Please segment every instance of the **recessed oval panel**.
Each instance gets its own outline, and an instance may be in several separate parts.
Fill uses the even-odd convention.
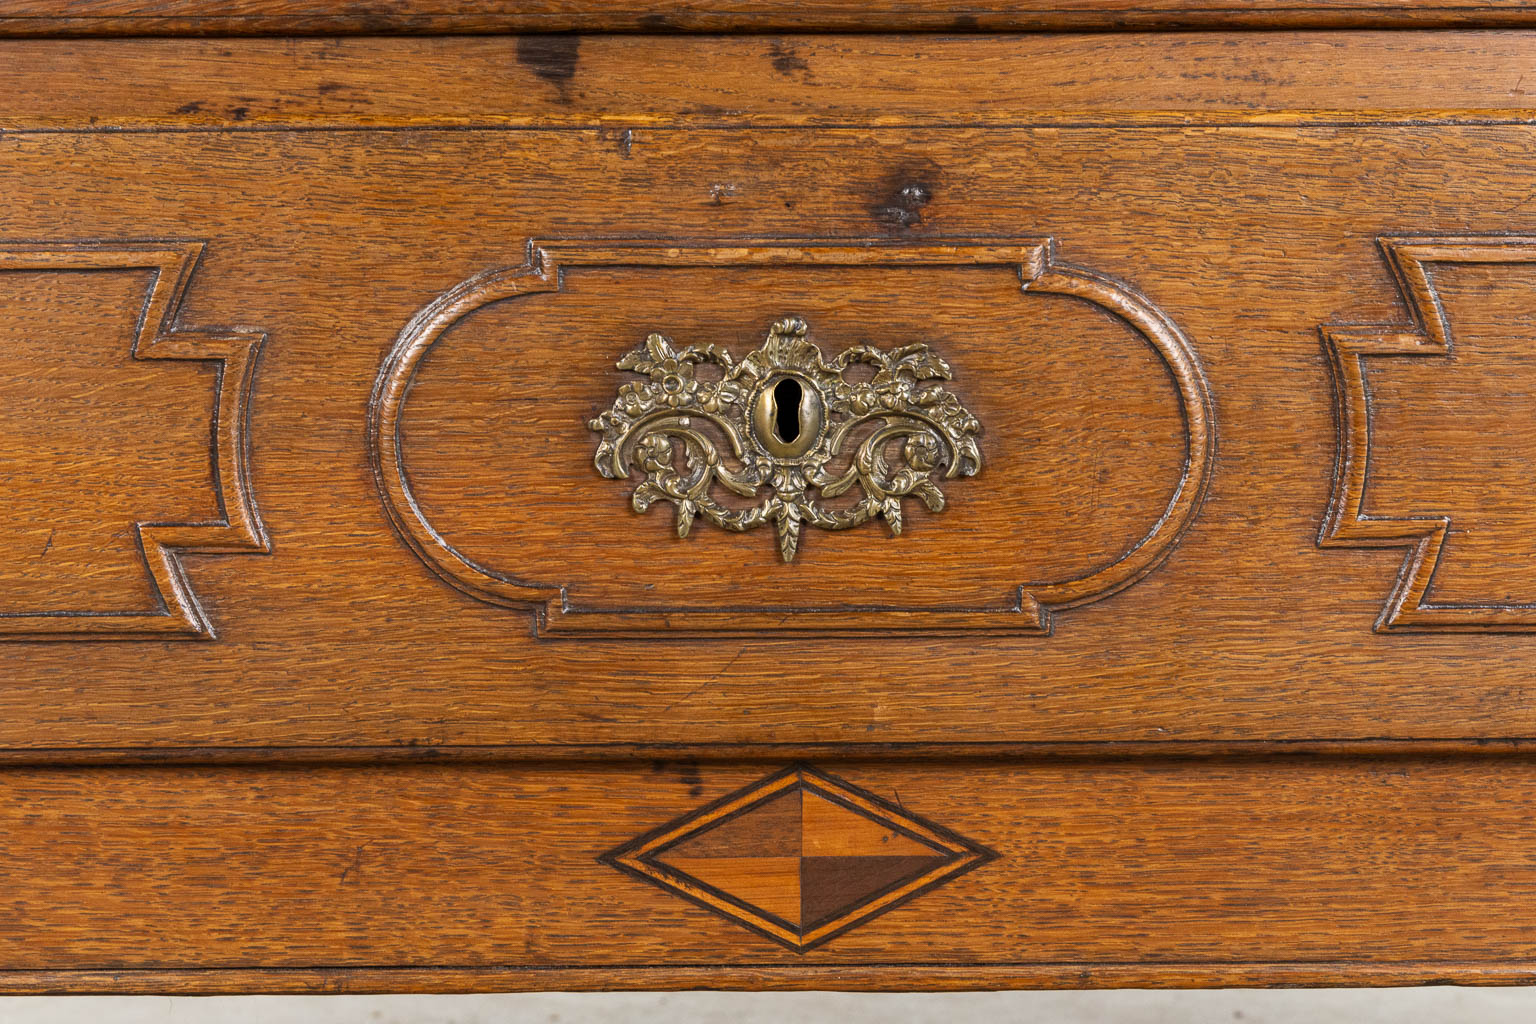
[[[542,264],[506,270],[444,298],[437,329],[405,333],[381,379],[374,435],[385,502],[407,542],[450,583],[491,601],[535,607],[547,632],[738,634],[801,630],[1042,631],[1051,608],[1093,600],[1138,579],[1169,551],[1198,508],[1210,459],[1210,400],[1187,339],[1144,301],[1095,275],[1051,266],[1042,247],[857,250],[606,249],[564,243],[542,251]],[[845,383],[793,378],[800,391],[794,410],[787,372],[767,371],[758,387],[735,394],[726,384],[742,362],[760,358],[770,328],[790,318],[802,323],[827,364],[849,352],[925,351],[948,371],[946,379],[902,381],[901,390],[919,411],[935,386],[978,423],[975,475],[951,480],[927,441],[895,438],[876,446],[882,479],[931,469],[944,501],[929,504],[913,490],[883,516],[858,486],[819,496],[829,518],[870,512],[856,529],[819,529],[801,522],[798,549],[785,559],[781,523],[698,522],[666,490],[688,487],[713,459],[739,474],[712,487],[709,500],[746,518],[772,495],[767,470],[741,476],[742,449],[760,443],[776,466],[799,470],[808,443],[837,429],[829,403],[867,392],[881,369],[848,359]],[[595,426],[651,382],[651,413],[708,441],[694,452],[659,441],[612,472],[594,470]],[[734,440],[721,402],[745,406]],[[644,346],[655,335],[671,346],[651,361]],[[646,456],[666,471],[646,473]]]

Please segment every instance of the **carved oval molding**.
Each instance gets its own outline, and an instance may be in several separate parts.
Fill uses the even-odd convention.
[[[1057,262],[1050,238],[1007,242],[954,242],[918,246],[820,241],[674,245],[651,242],[569,241],[530,244],[525,264],[492,269],[463,281],[423,308],[404,328],[382,364],[370,401],[367,439],[374,476],[385,509],[400,538],[435,574],[463,593],[491,604],[532,611],[539,635],[653,636],[658,635],[748,635],[814,633],[1050,633],[1053,611],[1082,605],[1116,593],[1145,576],[1170,554],[1198,514],[1209,483],[1215,455],[1214,409],[1209,386],[1190,341],[1172,321],[1132,287],[1093,271]],[[566,268],[741,267],[996,267],[1016,271],[1022,293],[1065,296],[1097,307],[1142,337],[1164,364],[1177,396],[1185,444],[1181,476],[1149,530],[1108,564],[1071,578],[1019,584],[1012,600],[997,606],[923,608],[854,606],[795,609],[690,608],[680,615],[649,608],[586,608],[572,602],[561,582],[528,579],[485,564],[459,549],[434,525],[415,493],[404,463],[402,415],[424,358],[447,332],[475,311],[517,297],[561,291]],[[570,453],[590,466],[590,449]]]

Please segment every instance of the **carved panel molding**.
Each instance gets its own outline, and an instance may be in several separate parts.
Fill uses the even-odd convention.
[[[576,634],[618,636],[905,632],[910,633],[990,632],[1049,633],[1053,611],[1086,604],[1118,592],[1151,572],[1176,546],[1203,503],[1214,459],[1214,410],[1208,384],[1189,340],[1172,320],[1131,287],[1092,271],[1058,262],[1050,238],[1009,242],[958,242],[917,246],[837,241],[670,245],[649,242],[571,241],[531,245],[526,263],[487,271],[465,280],[422,309],[406,326],[382,364],[370,406],[368,442],[379,494],[401,540],[440,578],[467,595],[490,603],[533,612],[540,635]],[[677,610],[640,607],[582,606],[559,580],[527,578],[513,567],[494,566],[460,549],[435,524],[419,498],[405,464],[403,414],[425,357],[444,336],[471,315],[503,301],[565,290],[566,271],[581,268],[681,268],[780,269],[881,268],[994,268],[1016,275],[1020,294],[1065,296],[1089,304],[1140,336],[1158,357],[1172,385],[1183,427],[1185,455],[1177,484],[1145,533],[1103,566],[1070,578],[1018,584],[1010,599],[995,605],[911,608],[855,602],[841,607],[691,607]],[[569,454],[590,466],[591,448]],[[614,531],[614,552],[628,534]]]
[[[1377,325],[1328,324],[1320,329],[1334,384],[1338,445],[1330,502],[1317,542],[1324,548],[1370,547],[1407,548],[1406,555],[1374,626],[1376,631],[1536,631],[1536,603],[1437,600],[1431,595],[1453,528],[1453,516],[1430,511],[1373,512],[1366,509],[1368,486],[1372,477],[1375,412],[1366,360],[1411,359],[1454,360],[1451,323],[1435,268],[1536,264],[1536,238],[1504,236],[1464,237],[1387,237],[1378,241],[1411,318],[1407,324]],[[1413,437],[1394,439],[1411,444]]]
[[[252,495],[249,477],[247,423],[254,368],[265,334],[247,329],[194,328],[180,323],[180,308],[205,248],[202,242],[145,242],[0,247],[0,272],[69,273],[97,271],[149,271],[148,288],[137,316],[129,351],[134,360],[203,361],[217,369],[208,447],[218,517],[210,520],[142,521],[132,524],[156,606],[142,611],[92,609],[36,611],[0,606],[0,640],[214,638],[215,632],[182,564],[186,553],[248,553],[269,551],[269,544]],[[46,338],[50,325],[40,323],[36,329]]]

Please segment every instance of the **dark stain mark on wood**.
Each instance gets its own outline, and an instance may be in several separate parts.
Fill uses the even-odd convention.
[[[579,59],[580,37],[575,35],[528,35],[518,37],[516,45],[516,60],[542,80],[554,86],[560,94],[562,100],[567,100],[569,85],[575,76]]]
[[[939,168],[931,164],[902,169],[888,177],[882,184],[870,209],[872,218],[889,232],[915,228],[924,223],[925,215],[936,194],[940,180]]]
[[[680,781],[689,788],[690,797],[700,797],[704,790],[702,776],[697,762],[684,762],[680,767],[679,776]]]
[[[621,157],[628,159],[631,154],[635,139],[635,133],[633,129],[615,129],[611,127],[599,127],[597,131],[597,137],[602,141],[612,143]]]
[[[808,76],[810,72],[810,65],[792,46],[778,41],[771,43],[769,53],[772,66],[782,76],[791,77],[797,74]]]
[[[174,111],[175,114],[186,115],[194,114],[200,112],[204,105],[199,101],[192,101],[179,106]]]
[[[356,846],[349,861],[344,867],[338,878],[338,885],[346,885],[350,876],[361,872],[364,856],[367,849],[375,841],[370,839]]]

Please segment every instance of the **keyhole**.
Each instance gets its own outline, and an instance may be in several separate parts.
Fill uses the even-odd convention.
[[[800,459],[819,442],[824,427],[825,411],[823,400],[817,388],[805,379],[792,373],[776,377],[758,391],[752,401],[751,417],[752,437],[767,455],[781,459]]]
[[[787,377],[777,382],[773,389],[775,408],[775,433],[780,441],[786,444],[791,444],[796,441],[801,432],[801,415],[802,387],[795,379]]]

